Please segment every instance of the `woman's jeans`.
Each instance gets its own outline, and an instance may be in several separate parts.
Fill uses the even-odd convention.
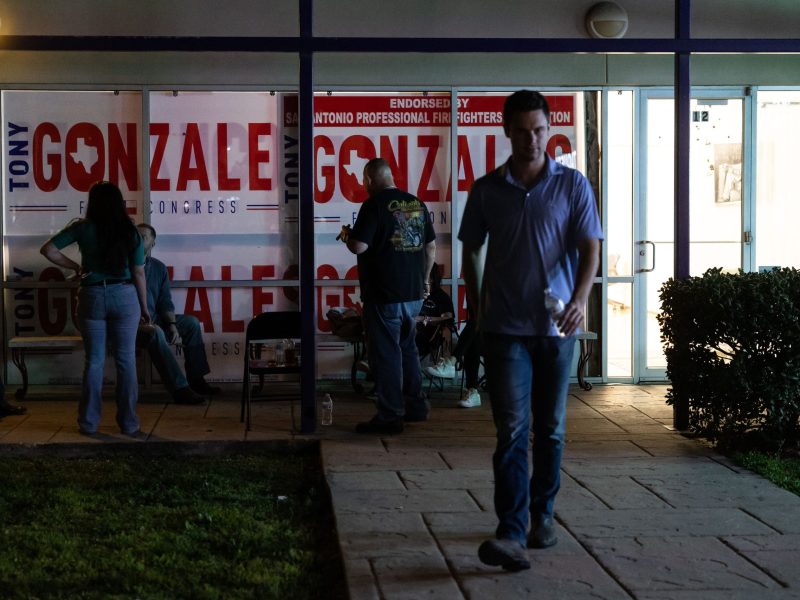
[[[403,419],[404,415],[413,419],[424,420],[428,416],[429,406],[421,390],[422,384],[418,352],[415,341],[416,331],[416,318],[422,306],[422,300],[386,304],[364,303],[363,310],[368,346],[368,360],[375,383],[377,414],[377,420],[381,422],[395,422]]]
[[[529,513],[534,522],[539,518],[552,516],[554,500],[560,486],[560,465],[563,452],[566,417],[566,400],[575,344],[575,337],[517,336],[483,333],[483,344],[487,378],[497,436],[497,446],[493,458],[495,482],[494,503],[499,522],[496,533],[498,539],[513,539],[526,544]],[[533,472],[529,479],[528,447],[532,418],[533,424]]]
[[[135,345],[137,329],[141,313],[135,286],[131,284],[119,283],[115,284],[81,287],[78,296],[78,320],[85,347],[85,357],[81,400],[79,405],[78,424],[81,431],[87,433],[96,432],[100,421],[102,405],[102,389],[107,339],[113,348],[116,370],[116,381],[117,423],[123,433],[133,433],[139,429],[139,421],[136,412],[138,392],[135,357]]]

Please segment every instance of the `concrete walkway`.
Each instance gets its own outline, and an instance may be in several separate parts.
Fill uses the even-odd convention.
[[[293,436],[288,401],[254,403],[254,430],[247,433],[239,422],[239,407],[236,389],[205,406],[177,406],[163,402],[163,394],[144,394],[138,411],[148,440],[133,443],[321,439],[325,473],[329,483],[351,598],[521,598],[689,600],[800,598],[800,498],[736,466],[703,445],[671,431],[671,408],[664,404],[665,386],[597,386],[589,393],[574,387],[569,400],[568,440],[556,510],[560,541],[553,549],[529,551],[532,569],[514,574],[483,566],[477,558],[477,545],[493,534],[496,521],[493,511],[491,459],[495,434],[488,407],[466,410],[455,407],[456,388],[435,394],[430,421],[411,424],[398,436],[360,436],[353,433],[354,423],[371,417],[372,405],[342,385],[334,385],[334,425],[313,436]],[[101,439],[79,436],[74,423],[77,391],[39,393],[32,389],[28,415],[0,420],[0,451],[36,451],[32,444],[100,444],[130,441],[116,432],[111,401],[105,407]]]
[[[563,466],[562,489],[555,503],[560,542],[551,549],[529,551],[532,569],[513,574],[485,566],[477,559],[477,547],[494,533],[492,457],[495,434],[488,407],[467,410],[454,408],[455,394],[443,396],[426,423],[409,425],[401,436],[356,438],[350,435],[323,443],[323,459],[331,490],[351,598],[463,598],[612,599],[683,600],[800,598],[800,498],[736,466],[707,448],[670,430],[672,411],[664,402],[666,386],[597,386],[589,393],[574,387],[569,400],[568,440]]]

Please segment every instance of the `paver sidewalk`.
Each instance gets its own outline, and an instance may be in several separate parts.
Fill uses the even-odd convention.
[[[377,598],[523,598],[684,600],[800,598],[800,498],[729,462],[699,443],[670,430],[672,411],[664,402],[666,386],[596,386],[590,393],[574,388],[569,399],[568,441],[562,468],[562,488],[555,504],[560,543],[548,550],[529,550],[532,569],[511,574],[479,563],[476,548],[494,533],[492,457],[495,435],[488,406],[464,410],[455,407],[456,394],[438,394],[429,422],[407,425],[405,433],[395,436],[355,436],[349,433],[357,420],[371,416],[362,404],[336,407],[338,420],[322,446],[324,465],[331,491],[351,599]]]
[[[477,559],[477,546],[494,532],[492,457],[495,436],[489,408],[457,409],[457,388],[435,395],[430,421],[408,425],[402,435],[381,437],[354,434],[354,424],[372,417],[372,404],[342,384],[330,386],[335,398],[334,424],[309,437],[292,434],[289,401],[254,403],[252,432],[239,423],[239,387],[234,386],[205,406],[177,406],[164,401],[164,392],[143,395],[138,411],[147,440],[132,442],[116,430],[113,401],[106,401],[98,439],[78,435],[75,423],[78,389],[33,390],[27,415],[0,420],[0,452],[37,452],[38,445],[76,447],[85,454],[88,445],[168,443],[224,451],[225,444],[320,439],[326,477],[329,484],[351,599],[485,598],[695,600],[768,600],[800,597],[800,498],[731,463],[702,445],[670,430],[672,411],[664,402],[666,386],[597,386],[588,393],[574,387],[570,394],[566,452],[562,467],[562,489],[555,503],[560,543],[551,549],[529,551],[532,569],[514,574],[485,566]]]

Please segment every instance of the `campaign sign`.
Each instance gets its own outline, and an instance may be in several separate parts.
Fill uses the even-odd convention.
[[[174,281],[200,282],[204,285],[172,288],[177,312],[195,315],[201,322],[214,381],[240,381],[245,324],[253,315],[267,310],[298,310],[298,288],[270,285],[270,281],[298,278],[298,112],[296,95],[261,92],[153,92],[149,93],[149,164],[143,169],[142,95],[137,92],[82,92],[8,91],[2,93],[4,252],[6,278],[23,287],[5,291],[5,316],[9,335],[74,335],[74,296],[68,289],[26,288],[24,282],[62,281],[66,273],[45,261],[37,252],[42,243],[71,220],[85,215],[87,191],[93,182],[106,178],[120,186],[134,221],[149,220],[159,233],[153,254],[167,265]],[[366,196],[361,180],[365,162],[379,155],[390,163],[396,184],[427,203],[437,235],[437,259],[449,277],[454,234],[472,182],[507,159],[510,149],[502,127],[503,94],[471,94],[458,96],[456,148],[452,144],[450,94],[359,94],[317,95],[314,116],[314,206],[316,279],[332,283],[316,287],[317,377],[347,377],[352,359],[350,346],[332,336],[325,314],[334,306],[361,306],[356,259],[336,237],[343,225],[353,223]],[[551,134],[547,152],[558,160],[574,166],[576,154],[576,94],[548,95],[551,107]],[[55,383],[79,379],[80,357],[30,358],[31,383]],[[263,280],[264,286],[205,287],[207,281]],[[456,294],[460,320],[465,317],[463,285]],[[456,152],[455,193],[451,183],[451,152]],[[151,191],[147,199],[142,192],[145,175]],[[64,251],[77,260],[76,247]],[[16,368],[7,372],[16,383]]]

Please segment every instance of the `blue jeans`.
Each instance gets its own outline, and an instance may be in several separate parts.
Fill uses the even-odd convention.
[[[188,386],[190,382],[197,382],[210,372],[199,322],[197,318],[191,315],[176,315],[176,326],[182,341],[182,350],[184,355],[186,375],[182,372],[173,349],[167,341],[163,329],[164,325],[159,323],[146,345],[152,361],[166,387],[171,393]]]
[[[135,411],[138,398],[138,385],[135,358],[135,343],[138,324],[141,316],[139,304],[134,284],[115,284],[83,287],[79,289],[77,317],[84,343],[85,353],[81,400],[79,406],[78,425],[82,432],[92,433],[96,431],[100,421],[102,405],[102,390],[107,338],[113,347],[116,370],[116,383],[115,392],[117,407],[116,422],[123,433],[131,433],[139,430],[139,421]]]
[[[495,482],[494,503],[499,522],[496,533],[499,539],[513,539],[525,544],[529,513],[532,519],[553,515],[554,500],[560,486],[560,465],[563,452],[566,417],[566,397],[575,344],[575,337],[518,336],[484,333],[483,338],[487,378],[494,420],[497,431],[497,444],[493,459]],[[533,472],[529,479],[528,445],[532,419],[533,423]]]
[[[422,299],[407,302],[384,304],[364,303],[364,319],[367,338],[369,366],[375,382],[377,420],[383,422],[394,422],[402,419],[406,413],[416,418],[424,418],[428,414],[429,406],[422,392],[422,384],[418,352],[415,341],[416,331],[416,318],[422,306]]]

